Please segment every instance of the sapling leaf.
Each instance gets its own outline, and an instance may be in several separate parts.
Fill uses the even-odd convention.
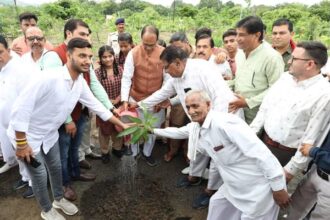
[[[117,135],[118,138],[121,137],[132,134],[133,133],[139,129],[140,127],[138,125],[134,125],[136,126],[130,127],[121,132]]]

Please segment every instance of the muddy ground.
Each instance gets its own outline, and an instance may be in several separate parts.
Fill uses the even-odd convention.
[[[89,160],[93,167],[89,172],[97,173],[97,179],[93,182],[74,182],[73,185],[78,194],[78,200],[74,202],[78,207],[80,211],[78,215],[66,219],[112,219],[116,220],[153,219],[157,220],[166,219],[179,219],[183,220],[188,219],[193,219],[197,220],[206,219],[207,210],[194,210],[191,206],[193,200],[202,190],[206,183],[201,186],[186,189],[176,188],[176,181],[183,175],[179,173],[186,165],[182,156],[175,157],[172,162],[168,163],[163,160],[163,156],[166,151],[166,146],[158,143],[154,149],[153,154],[160,164],[156,167],[149,167],[142,158],[138,159],[136,173],[135,189],[130,190],[131,185],[128,178],[132,176],[127,169],[127,159],[121,160],[112,155],[110,163],[105,165],[99,160]],[[6,173],[0,175],[0,220],[27,219],[41,219],[40,214],[40,210],[35,199],[23,199],[21,195],[25,189],[14,191],[12,187],[19,177],[17,166]],[[125,176],[120,174],[125,172]],[[126,215],[124,213],[134,213]]]
[[[168,163],[163,160],[163,156],[166,151],[166,145],[157,142],[152,155],[160,162],[157,167],[149,167],[142,158],[138,159],[136,167],[131,165],[133,160],[126,158],[120,160],[112,155],[110,163],[105,165],[99,160],[89,160],[93,167],[89,172],[93,172],[97,174],[97,179],[93,182],[74,182],[73,186],[78,195],[78,199],[74,202],[79,208],[80,212],[76,215],[66,219],[76,220],[81,219],[92,220],[96,219],[121,220],[185,220],[191,219],[196,220],[201,220],[206,219],[208,209],[196,210],[191,207],[193,199],[201,192],[206,185],[206,180],[200,186],[184,189],[176,187],[176,182],[182,175],[180,172],[186,165],[181,154]],[[30,220],[41,219],[40,214],[40,210],[35,199],[23,199],[21,195],[25,189],[14,191],[12,187],[19,177],[17,166],[4,174],[0,174],[0,219],[3,220]],[[293,181],[295,187],[297,181]],[[285,219],[280,216],[280,220]]]

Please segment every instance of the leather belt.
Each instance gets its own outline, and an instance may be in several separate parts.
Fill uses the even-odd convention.
[[[324,171],[320,168],[317,168],[317,172],[318,176],[324,180],[329,181],[329,174]]]
[[[280,144],[280,143],[277,142],[272,140],[264,130],[262,137],[263,142],[267,145],[271,147],[277,148],[285,151],[292,152],[296,152],[297,150],[298,149],[288,147]]]

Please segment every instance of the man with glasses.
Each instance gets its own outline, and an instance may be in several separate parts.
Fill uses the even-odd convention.
[[[268,89],[280,76],[284,69],[284,64],[281,55],[263,41],[264,31],[264,25],[262,21],[259,17],[249,16],[238,22],[236,26],[237,30],[237,35],[236,39],[239,49],[242,49],[244,53],[239,53],[236,59],[237,67],[235,79],[229,82],[229,85],[232,86],[237,98],[229,104],[229,111],[234,112],[240,109],[244,110],[245,119],[248,124],[250,124],[256,115],[259,109],[259,107]]]
[[[28,12],[25,12],[19,15],[19,17],[20,27],[22,31],[23,35],[13,40],[11,47],[13,51],[14,51],[21,56],[29,51],[30,51],[30,48],[28,46],[28,42],[26,39],[26,31],[29,27],[33,27],[37,26],[38,19],[36,15],[32,13]],[[50,42],[46,41],[45,44],[45,48],[49,50],[53,48],[52,44]]]
[[[160,55],[164,49],[162,46],[157,45],[157,43],[159,32],[157,28],[150,25],[146,25],[141,32],[142,43],[138,45],[128,53],[124,66],[121,88],[121,100],[126,111],[129,107],[129,103],[135,103],[146,98],[159,89],[160,89],[163,83],[163,65],[160,59],[159,60]],[[155,140],[155,135],[149,135],[148,141],[144,143],[142,155],[149,166],[156,166],[157,164],[153,157],[151,155]],[[157,112],[149,111],[149,113],[154,115],[158,120],[155,127],[159,127],[162,123],[165,117],[163,109]],[[138,156],[138,144],[132,146],[133,156]],[[142,109],[138,109],[140,117],[143,117]]]
[[[30,51],[23,55],[22,58],[23,61],[29,64],[35,64],[37,65],[35,66],[42,70],[41,65],[41,57],[48,51],[45,47],[46,40],[44,36],[42,31],[37,27],[31,27],[27,29],[26,34],[26,39],[28,46],[30,49]]]
[[[265,97],[258,113],[256,117],[251,124],[251,128],[257,133],[263,128],[264,130],[262,139],[284,167],[287,183],[300,171],[305,169],[309,161],[308,157],[304,156],[297,150],[306,145],[320,146],[321,137],[329,123],[330,119],[330,91],[329,84],[325,78],[320,74],[320,70],[327,60],[327,50],[325,46],[318,42],[311,41],[299,43],[293,52],[289,64],[289,72],[283,73],[280,79],[274,84]]]

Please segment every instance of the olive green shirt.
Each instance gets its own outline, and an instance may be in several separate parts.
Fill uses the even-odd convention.
[[[245,99],[247,103],[248,107],[244,108],[244,112],[246,123],[250,124],[256,115],[258,111],[264,97],[269,87],[274,84],[283,72],[284,70],[284,63],[282,58],[280,54],[275,50],[266,42],[262,42],[258,47],[251,51],[248,57],[246,59],[245,53],[241,52],[236,55],[236,59],[237,65],[236,75],[235,79],[227,81],[229,85],[235,93],[242,95]]]
[[[288,48],[282,55],[283,60],[285,65],[284,70],[284,71],[288,71],[289,67],[288,62],[289,60],[292,56],[292,49],[290,45]]]

